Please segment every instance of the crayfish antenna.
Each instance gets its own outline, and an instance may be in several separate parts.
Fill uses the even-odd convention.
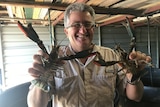
[[[33,41],[37,43],[40,48],[46,53],[48,54],[48,53],[42,41],[40,40],[38,35],[33,28],[30,22],[27,27],[23,26],[18,20],[18,26],[22,32],[24,32],[25,35]]]

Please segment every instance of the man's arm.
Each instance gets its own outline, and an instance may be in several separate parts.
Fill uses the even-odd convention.
[[[29,73],[33,79],[31,83],[31,86],[28,88],[30,89],[28,93],[27,99],[28,107],[47,107],[48,103],[48,102],[50,99],[50,92],[53,92],[50,90],[49,92],[45,91],[42,87],[46,85],[46,83],[41,81],[40,78],[40,76],[44,75],[44,74],[46,71],[44,67],[43,68],[43,63],[41,59],[41,57],[44,57],[45,58],[49,56],[47,55],[42,51],[40,51],[42,50],[38,51],[38,53],[33,56],[33,66],[30,68],[28,70]]]
[[[135,81],[133,82],[135,83],[127,83],[126,90],[126,94],[129,99],[132,100],[139,102],[142,98],[143,96],[144,86],[141,80],[137,80]]]
[[[47,107],[49,98],[49,96],[47,92],[45,92],[38,87],[34,86],[33,87],[33,88],[29,90],[27,98],[28,107]]]
[[[128,83],[127,84],[126,89],[126,93],[127,97],[131,100],[138,101],[140,101],[143,96],[144,86],[141,80],[139,79],[141,78],[137,78],[135,81],[131,82],[131,81],[133,74],[131,73],[127,73],[126,75]],[[151,62],[151,57],[146,55],[146,54],[136,51],[134,51],[130,53],[129,58],[129,59],[133,60],[137,60],[138,64],[139,72],[145,68],[146,63],[149,63]],[[145,63],[143,63],[144,61]]]

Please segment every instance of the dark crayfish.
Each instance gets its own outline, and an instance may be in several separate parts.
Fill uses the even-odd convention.
[[[54,75],[56,70],[59,69],[59,70],[63,69],[62,64],[58,59],[58,52],[57,54],[59,47],[57,46],[58,47],[54,46],[53,47],[53,48],[50,54],[47,51],[47,50],[44,45],[42,41],[42,39],[41,41],[38,35],[33,28],[31,24],[27,24],[29,25],[27,27],[23,26],[18,20],[18,26],[20,29],[21,30],[25,33],[26,36],[36,43],[37,43],[37,44],[43,51],[44,52],[49,55],[49,58],[48,59],[41,57],[41,59],[43,63],[43,65],[47,72],[45,72],[42,76],[41,74],[40,78],[33,81],[32,80],[32,84],[36,85],[42,89],[42,90],[47,91],[48,91],[48,84],[49,82],[47,81],[51,81],[53,80],[54,82],[53,77]]]
[[[48,85],[47,86],[48,82],[48,81],[53,80],[54,82],[53,78],[56,73],[57,72],[61,72],[59,71],[63,70],[62,64],[63,66],[63,61],[61,60],[70,60],[76,58],[82,58],[91,56],[96,54],[96,52],[91,53],[90,48],[89,50],[85,50],[77,53],[74,55],[67,56],[63,57],[58,57],[58,52],[59,46],[53,46],[53,47],[50,53],[48,53],[46,48],[45,47],[43,43],[40,39],[38,35],[35,31],[30,23],[29,23],[27,27],[23,26],[18,20],[18,27],[24,32],[26,36],[36,43],[37,43],[37,44],[43,51],[44,52],[49,55],[49,58],[48,59],[42,58],[42,61],[45,68],[47,72],[45,72],[42,76],[41,74],[40,78],[34,81],[31,82],[35,85],[37,84],[39,85],[39,87],[43,87],[42,90],[47,91],[47,89],[46,89]],[[46,84],[44,86],[40,86],[42,84],[38,84],[40,83]]]
[[[129,59],[129,55],[133,50],[135,46],[135,38],[132,38],[130,44],[130,48],[128,53],[123,49],[119,46],[121,45],[116,45],[115,48],[115,52],[120,59],[119,61],[104,61],[100,56],[100,54],[98,54],[99,58],[99,60],[94,62],[97,63],[95,64],[102,66],[110,66],[115,64],[119,64],[121,66],[123,67],[118,71],[118,72],[124,69],[128,71],[126,72],[131,72],[133,75],[131,82],[139,78],[140,77],[141,77],[145,74],[146,74],[147,71],[143,70],[140,71],[138,66],[139,66],[137,61],[135,60],[131,60]],[[144,63],[148,65],[149,66],[153,67],[153,65],[144,61]]]
[[[130,45],[131,46],[128,54],[125,50],[123,50],[118,44],[115,48],[115,51],[118,56],[120,56],[120,62],[118,62],[122,67],[121,71],[122,70],[125,69],[128,71],[126,72],[131,72],[133,75],[131,82],[139,78],[140,77],[141,77],[148,72],[144,70],[140,70],[139,67],[137,60],[131,60],[129,59],[129,55],[132,51],[134,46],[133,42],[132,44],[133,40]],[[144,61],[142,62],[148,65],[148,66],[152,66],[153,65]]]

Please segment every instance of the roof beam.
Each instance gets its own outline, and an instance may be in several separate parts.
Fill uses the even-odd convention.
[[[45,2],[30,2],[24,1],[22,2],[18,1],[20,2],[10,1],[0,1],[0,5],[3,6],[21,6],[31,8],[50,8],[54,10],[57,10],[64,11],[65,9],[68,5],[66,4],[55,3]]]
[[[116,23],[126,20],[126,18],[127,16],[130,20],[130,18],[134,18],[134,16],[130,15],[119,15],[115,16],[111,17],[113,18],[108,18],[106,22],[105,20],[105,22],[98,25],[99,26],[110,25],[108,24]]]
[[[95,9],[96,14],[114,15],[118,15],[119,13],[119,16],[114,17],[107,19],[104,23],[100,24],[101,26],[104,25],[111,24],[116,22],[120,22],[125,20],[126,15],[131,15],[132,19],[133,18],[136,16],[144,16],[149,14],[153,12],[156,12],[160,10],[160,6],[159,5],[160,3],[158,3],[155,7],[155,5],[150,7],[149,9],[145,10],[145,8],[137,10],[129,8],[108,8],[95,6],[91,6]],[[64,11],[69,4],[59,3],[42,2],[30,2],[26,1],[20,2],[10,1],[6,1],[2,0],[4,1],[0,1],[0,6],[17,6],[35,8],[43,8],[55,10]],[[57,17],[55,21],[53,21],[53,25],[55,25],[60,21],[63,19],[64,14],[63,13]],[[89,0],[78,0],[75,2],[86,2]]]
[[[32,19],[28,18],[30,19],[26,18],[28,19],[24,18],[26,19],[22,18],[4,18],[0,17],[0,21],[7,21],[14,20],[19,21],[20,20],[25,21],[29,21],[42,22],[48,22],[48,20],[40,19]]]
[[[54,10],[65,11],[66,7],[70,4],[59,3],[55,3],[43,2],[23,2],[25,1],[21,2],[7,1],[2,1],[1,0],[0,5],[5,6],[9,5],[12,6],[20,6],[34,8],[48,8]],[[112,15],[123,14],[127,14],[131,15],[140,16],[144,11],[143,9],[139,10],[128,8],[108,8],[102,7],[92,6],[94,9],[96,14],[108,14]],[[78,0],[75,2],[87,2],[87,0]]]
[[[144,14],[154,13],[153,12],[155,13],[156,11],[157,13],[160,12],[160,3],[156,5],[149,8],[144,11]]]
[[[101,26],[108,25],[114,23],[125,21],[126,17],[126,15],[121,15],[114,17],[110,18],[106,19],[108,20],[98,25]],[[140,18],[142,16],[153,15],[153,13],[159,13],[160,11],[160,5],[159,7],[160,3],[158,3],[158,4],[150,6],[151,7],[146,7],[149,8],[145,10],[142,14],[141,16],[140,14]],[[135,16],[129,16],[129,18],[135,18]]]

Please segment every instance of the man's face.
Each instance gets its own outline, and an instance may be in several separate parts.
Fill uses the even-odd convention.
[[[68,26],[70,26],[64,29],[66,36],[67,36],[74,51],[77,52],[88,49],[91,44],[93,38],[94,28],[92,25],[93,25],[93,21],[91,16],[88,12],[84,12],[74,11],[70,13],[69,21],[68,22]]]

